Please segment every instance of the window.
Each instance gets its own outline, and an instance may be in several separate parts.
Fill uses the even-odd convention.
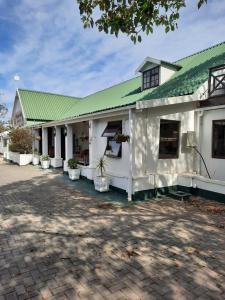
[[[159,85],[159,66],[156,67],[151,69],[143,72],[143,89],[146,89],[155,87]]]
[[[122,144],[123,143],[114,141],[114,136],[117,134],[121,134],[122,132],[122,121],[111,121],[113,122],[108,122],[108,123],[102,135],[103,137],[107,137],[107,144],[105,152],[105,155],[112,157],[121,157],[122,149]]]
[[[213,120],[213,124],[212,143],[212,157],[214,158],[218,158],[225,159],[225,120],[215,120],[214,122]]]
[[[167,159],[178,158],[179,156],[179,145],[180,125],[180,121],[167,120],[161,119],[160,122],[160,132],[159,153],[159,159]]]

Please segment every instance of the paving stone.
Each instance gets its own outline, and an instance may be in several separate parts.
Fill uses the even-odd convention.
[[[9,293],[11,294],[6,294],[5,297],[6,300],[18,300],[18,299],[15,293]]]
[[[26,293],[25,287],[22,285],[17,285],[15,288],[17,295],[20,295]]]
[[[224,299],[225,289],[225,250],[224,230],[212,225],[225,222],[225,215],[199,211],[199,208],[167,198],[156,202],[153,201],[122,208],[100,208],[103,200],[79,190],[58,172],[45,172],[31,166],[20,167],[0,162],[0,174],[4,174],[0,181],[0,300],[26,300],[31,299],[46,300],[79,299],[148,300],[183,299],[187,300],[208,299]]]

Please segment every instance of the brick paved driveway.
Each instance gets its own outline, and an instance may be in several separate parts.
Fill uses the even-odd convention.
[[[192,206],[183,204],[175,200],[165,199],[160,201],[122,208],[104,206],[102,201],[90,197],[57,179],[57,175],[38,170],[31,166],[21,167],[0,162],[0,300],[17,299],[125,299],[225,299],[225,231],[222,225],[225,216],[206,213]]]

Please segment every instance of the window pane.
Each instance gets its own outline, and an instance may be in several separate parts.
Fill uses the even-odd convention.
[[[122,143],[117,142],[112,139],[114,138],[108,138],[107,145],[105,153],[105,155],[110,156],[117,157],[121,157],[121,153]]]
[[[111,122],[108,122],[108,123],[102,135],[104,137],[113,137],[117,134],[120,133],[122,133],[122,121],[115,121]]]
[[[163,159],[170,158],[178,158],[179,146],[180,125],[179,121],[164,120],[160,120],[160,131],[159,152],[159,158],[165,158]]]
[[[148,70],[144,72],[143,73],[143,89],[151,88],[155,87],[159,85],[159,67],[155,67],[155,68]]]
[[[212,153],[212,157],[219,158],[225,158],[225,120],[216,120],[218,121],[213,121],[213,134]]]

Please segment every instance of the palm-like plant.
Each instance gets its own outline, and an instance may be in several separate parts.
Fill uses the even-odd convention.
[[[102,157],[100,157],[97,163],[96,169],[97,168],[100,172],[100,176],[103,177],[103,172],[105,172],[106,168],[106,161],[103,155]]]

